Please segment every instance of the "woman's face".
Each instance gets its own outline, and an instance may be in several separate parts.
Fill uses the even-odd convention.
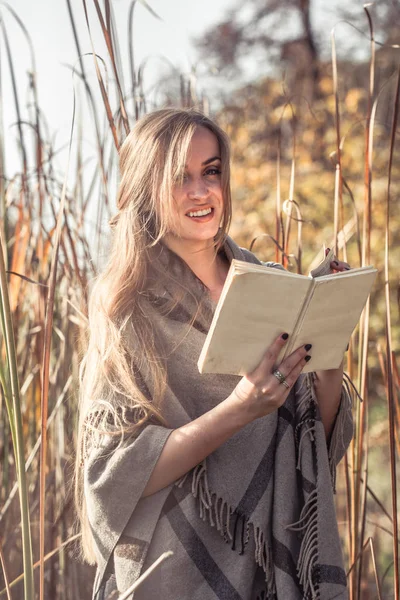
[[[182,183],[175,185],[173,189],[173,203],[175,210],[170,231],[165,237],[165,242],[174,249],[177,243],[193,243],[197,245],[202,242],[213,240],[218,232],[223,212],[223,197],[221,185],[221,162],[219,145],[216,137],[208,128],[198,127],[193,136],[188,150],[187,161]]]

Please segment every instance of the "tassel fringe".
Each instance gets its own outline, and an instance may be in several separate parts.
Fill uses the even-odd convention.
[[[317,566],[318,560],[318,515],[317,511],[318,499],[317,492],[315,489],[310,495],[303,508],[299,520],[287,527],[290,530],[302,533],[303,537],[301,544],[299,557],[297,567],[297,573],[306,598],[312,598],[312,600],[319,600],[320,596],[318,586]]]
[[[304,593],[304,597],[311,600],[320,600],[318,565],[318,488],[314,488],[305,502],[298,521],[287,526],[287,529],[296,532],[302,536],[299,555],[297,563],[297,574]],[[316,452],[315,441],[315,435],[317,412],[317,403],[313,384],[315,375],[310,372],[303,379],[300,391],[300,396],[297,402],[297,423],[295,433],[296,445],[298,453],[297,462],[297,468],[301,469],[301,460],[304,441],[308,436],[313,448],[313,452]]]
[[[336,469],[337,465],[345,453],[347,445],[344,439],[344,433],[346,430],[346,422],[350,419],[351,421],[352,401],[352,390],[354,391],[354,385],[351,381],[346,373],[344,375],[340,405],[330,442],[328,456],[330,473],[331,477],[333,492],[336,493]],[[356,389],[357,398],[358,397],[362,400]],[[348,384],[350,380],[351,386]]]
[[[210,525],[218,530],[226,543],[230,543],[232,550],[243,554],[248,544],[252,530],[254,536],[255,544],[255,563],[262,568],[265,574],[266,589],[259,599],[276,600],[276,592],[273,567],[272,553],[263,531],[253,525],[247,516],[236,511],[223,499],[210,492],[208,483],[207,472],[205,464],[201,462],[192,472],[192,494],[198,500],[200,518],[204,521],[208,521]],[[188,473],[175,484],[182,487],[187,479]]]

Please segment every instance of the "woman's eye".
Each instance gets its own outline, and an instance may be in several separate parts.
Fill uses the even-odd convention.
[[[215,167],[212,167],[206,170],[205,175],[210,176],[216,175],[220,175],[221,174],[221,170],[219,168]]]

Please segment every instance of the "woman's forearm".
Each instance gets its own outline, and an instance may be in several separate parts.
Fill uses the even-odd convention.
[[[333,429],[340,403],[343,377],[343,364],[337,369],[335,369],[315,372],[316,377],[314,382],[314,386],[317,397],[322,423],[323,423],[327,440],[329,442]]]
[[[246,408],[232,396],[231,396],[203,415],[191,422],[173,431],[168,438],[144,491],[142,496],[148,496],[176,481],[202,461],[254,418]]]
[[[242,377],[238,384],[228,398],[203,415],[189,423],[172,431],[166,442],[142,495],[147,497],[176,481],[201,462],[243,427],[253,421],[274,412],[283,404],[309,358],[306,347],[302,346],[293,352],[280,363],[280,367],[287,374],[286,378],[287,388],[279,382],[273,372],[277,357],[287,341],[288,335],[284,333],[279,336],[267,349],[259,364],[249,375]]]

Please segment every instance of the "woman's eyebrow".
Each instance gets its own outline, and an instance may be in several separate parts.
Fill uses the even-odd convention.
[[[222,159],[218,156],[214,156],[214,157],[208,159],[202,163],[202,166],[208,165],[210,163],[216,160],[220,160]]]
[[[221,158],[219,156],[215,156],[211,158],[210,158],[200,164],[203,166],[205,166],[209,164],[214,161],[218,160],[221,161]],[[188,166],[186,163],[185,166],[186,170],[188,167]]]

